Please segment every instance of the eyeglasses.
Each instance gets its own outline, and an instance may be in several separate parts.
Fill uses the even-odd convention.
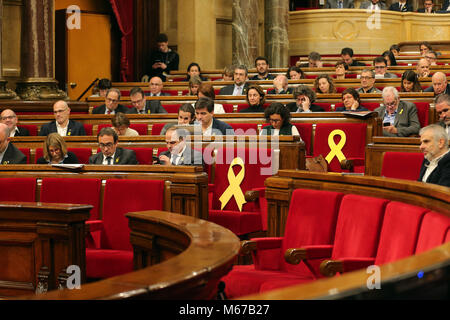
[[[106,98],[106,101],[112,103],[117,103],[119,100],[108,98]]]
[[[143,101],[145,100],[141,99],[136,101],[131,101],[131,104],[134,105],[138,105],[142,103],[142,101]]]
[[[8,120],[11,120],[17,117],[15,116],[5,116],[0,118],[2,119],[0,120],[6,120],[4,121]]]
[[[281,122],[283,120],[279,119],[271,119],[270,117],[269,121],[275,123]]]
[[[383,104],[387,107],[392,107],[396,105],[397,103],[397,101],[394,101],[390,103],[385,103]]]
[[[376,66],[373,68],[378,69],[383,69],[387,67],[385,66]]]
[[[166,141],[166,144],[170,145],[174,145],[178,142],[176,141]]]
[[[99,147],[103,149],[106,148],[112,148],[114,144],[110,142],[111,143],[105,143],[107,144],[101,143],[99,143]]]
[[[364,80],[368,80],[374,78],[370,76],[361,76],[360,79]]]
[[[54,114],[60,114],[68,110],[66,109],[62,110],[56,110],[55,109]]]

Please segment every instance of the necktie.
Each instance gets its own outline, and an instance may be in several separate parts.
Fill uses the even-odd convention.
[[[109,110],[107,110],[107,114],[111,114],[111,111]]]
[[[241,95],[242,93],[242,88],[241,87],[237,87],[236,95]]]
[[[338,6],[341,10],[343,7],[343,1],[339,1],[339,4]]]
[[[112,159],[112,158],[113,157],[109,156],[105,159],[107,160],[107,164],[110,165],[111,165]]]

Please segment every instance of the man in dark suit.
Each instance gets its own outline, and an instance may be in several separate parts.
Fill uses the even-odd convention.
[[[435,13],[433,0],[424,0],[424,8],[418,9],[417,12],[420,13]]]
[[[317,105],[313,104],[316,98],[316,94],[312,89],[304,85],[299,85],[298,87],[294,88],[293,92],[293,96],[296,101],[287,104],[286,107],[292,112],[323,112],[324,110],[323,108]]]
[[[160,77],[154,77],[150,79],[149,84],[150,93],[146,95],[153,97],[156,96],[170,96],[170,94],[166,92],[162,92],[163,87],[163,83]]]
[[[275,76],[271,74],[269,74],[269,63],[267,59],[268,58],[262,57],[260,56],[255,59],[255,67],[257,70],[258,75],[253,76],[250,80],[272,80],[276,77]]]
[[[434,102],[435,104],[436,113],[438,116],[440,121],[437,123],[444,128],[447,133],[447,134],[450,139],[450,95],[448,94],[441,94],[436,97]]]
[[[413,103],[405,101],[400,101],[398,92],[395,87],[385,87],[382,92],[383,105],[373,110],[378,113],[383,123],[383,135],[393,137],[406,137],[419,134],[420,124],[417,113],[417,108]]]
[[[196,122],[201,125],[202,134],[207,136],[218,135],[234,135],[234,131],[232,127],[228,124],[224,122],[214,118],[214,102],[211,98],[203,97],[198,99],[195,105]]]
[[[354,52],[352,48],[346,47],[341,50],[341,57],[344,62],[350,67],[351,66],[365,66],[365,63],[361,62],[358,61],[353,59]]]
[[[326,9],[337,9],[350,8],[354,8],[354,1],[352,0],[327,0],[324,7]]]
[[[6,124],[0,123],[0,164],[27,164],[27,159],[25,155],[10,142],[10,132]]]
[[[119,103],[121,95],[120,90],[119,90],[115,88],[110,88],[107,92],[105,99],[105,104],[102,105],[93,109],[92,114],[114,114],[117,112],[127,113],[129,112],[129,108],[120,104]]]
[[[432,77],[432,86],[429,87],[424,90],[424,92],[434,92],[435,96],[436,96],[443,93],[448,94],[450,94],[450,84],[448,84],[447,79],[445,73],[439,71],[435,73],[434,73]]]
[[[110,127],[104,127],[99,131],[97,138],[98,142],[101,152],[91,156],[89,159],[89,164],[118,165],[131,165],[138,164],[135,153],[133,150],[126,149],[117,147],[118,143],[118,136],[114,129]]]
[[[202,153],[198,151],[193,149],[186,144],[186,137],[190,133],[183,129],[175,127],[171,127],[166,131],[165,138],[168,150],[160,154],[159,159],[162,165],[170,166],[173,165],[196,165],[203,166],[203,160]]]
[[[381,10],[386,10],[387,8],[385,2],[378,0],[366,0],[361,3],[359,8],[362,9]]]
[[[164,113],[168,112],[164,109],[159,100],[146,100],[143,90],[139,87],[134,87],[130,92],[130,99],[133,106],[128,113],[133,114],[145,114]]]
[[[389,10],[393,11],[406,12],[412,12],[413,10],[413,8],[411,4],[407,3],[407,1],[405,0],[401,0],[398,2],[392,3],[389,8]]]
[[[442,6],[441,11],[445,11],[450,12],[450,2],[449,0],[445,0]]]
[[[70,115],[70,109],[68,105],[65,101],[61,100],[54,103],[53,109],[55,120],[45,124],[41,128],[39,135],[42,136],[46,136],[51,133],[56,132],[62,136],[85,136],[86,134],[83,124],[79,122],[69,119]]]
[[[248,83],[246,82],[248,79],[248,69],[244,65],[240,65],[235,68],[234,73],[234,85],[232,85],[226,86],[220,89],[219,94],[220,95],[246,95],[246,92],[248,88]]]
[[[29,132],[26,128],[22,127],[21,128],[17,127],[18,120],[17,116],[13,110],[9,109],[5,109],[1,114],[1,122],[5,124],[8,128],[10,132],[10,137],[19,136],[30,136]]]
[[[421,167],[419,181],[450,187],[450,154],[448,146],[448,135],[442,127],[436,124],[432,124],[420,130],[420,139],[421,143],[420,148],[424,155],[424,160]]]

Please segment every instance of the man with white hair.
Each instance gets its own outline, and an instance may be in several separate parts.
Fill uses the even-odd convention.
[[[450,94],[450,84],[448,84],[446,76],[444,73],[439,71],[435,73],[432,77],[432,86],[429,87],[424,90],[424,92],[434,92],[435,96],[436,96],[443,93],[448,94]]]
[[[27,164],[27,157],[15,146],[10,142],[10,130],[6,124],[0,123],[0,164],[6,165],[11,164]]]
[[[424,155],[424,160],[421,167],[419,181],[450,187],[450,154],[448,144],[448,135],[442,127],[436,124],[432,124],[420,130],[420,142],[421,140],[420,148]]]
[[[438,124],[444,128],[447,133],[449,138],[450,138],[450,95],[448,94],[439,94],[435,99],[435,106],[436,112],[439,118],[439,122]]]
[[[269,92],[271,94],[292,94],[292,89],[288,87],[288,80],[286,76],[284,75],[277,75],[273,81],[274,89]]]
[[[398,92],[395,87],[388,86],[384,88],[382,92],[383,104],[375,110],[379,115],[383,122],[383,136],[400,137],[406,137],[418,134],[420,129],[420,123],[418,118],[416,106],[413,103],[405,101],[400,101]]]
[[[423,58],[421,58],[418,62],[417,66],[416,67],[416,72],[418,76],[419,77],[428,77],[430,74],[430,63],[427,59]]]

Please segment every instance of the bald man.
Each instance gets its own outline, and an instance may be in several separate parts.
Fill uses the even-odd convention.
[[[436,72],[432,77],[432,86],[425,89],[424,92],[434,92],[435,97],[436,96],[443,93],[448,94],[450,94],[450,86],[447,81],[446,75],[442,72]]]
[[[26,128],[22,127],[17,127],[18,119],[18,118],[14,111],[10,109],[6,109],[1,113],[0,120],[1,118],[1,123],[6,124],[10,132],[10,137],[19,136],[30,136],[29,132]]]
[[[11,164],[26,164],[27,160],[26,156],[10,142],[10,132],[8,126],[0,122],[0,164],[6,165]]]
[[[55,119],[56,120],[43,125],[39,133],[40,136],[46,136],[51,133],[56,132],[62,136],[85,136],[86,134],[83,124],[79,122],[69,119],[71,110],[66,102],[61,100],[54,103],[53,110]]]
[[[277,75],[273,81],[274,88],[271,92],[270,90],[270,94],[292,94],[292,89],[290,88],[288,88],[288,80],[286,76],[284,75]]]
[[[426,77],[430,76],[430,62],[425,58],[421,58],[418,62],[416,69],[416,74],[417,72],[418,77]]]
[[[170,94],[163,92],[162,93],[163,86],[163,82],[160,77],[156,76],[150,79],[149,84],[150,93],[149,96],[170,96]]]

